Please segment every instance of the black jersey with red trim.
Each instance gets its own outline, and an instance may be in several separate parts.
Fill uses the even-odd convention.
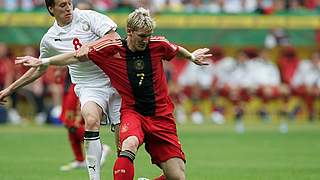
[[[92,47],[89,52],[88,57],[110,77],[113,87],[117,89],[122,98],[122,105],[121,110],[132,109],[144,116],[159,116],[166,115],[173,112],[174,107],[171,99],[168,94],[168,90],[165,73],[163,67],[163,60],[169,61],[176,56],[179,50],[179,46],[171,43],[163,37],[158,36],[154,37],[151,37],[150,41],[147,47],[144,51],[132,52],[127,46],[127,40],[104,41]]]

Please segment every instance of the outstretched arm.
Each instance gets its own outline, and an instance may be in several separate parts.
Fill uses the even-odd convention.
[[[23,64],[24,66],[33,67],[38,67],[42,65],[50,65],[63,66],[89,60],[87,56],[89,51],[90,47],[100,43],[107,40],[112,40],[119,39],[120,37],[118,33],[114,31],[109,31],[105,36],[98,40],[84,45],[81,48],[74,52],[66,53],[58,55],[48,58],[38,59],[30,56],[18,57],[17,56],[16,64]]]
[[[4,104],[6,101],[6,97],[10,96],[10,95],[18,89],[27,85],[34,81],[44,74],[47,68],[47,66],[42,66],[44,67],[31,68],[23,75],[18,79],[6,88],[1,91],[0,92],[0,104]]]
[[[204,61],[207,59],[207,58],[212,56],[212,54],[207,54],[208,51],[209,53],[209,49],[207,48],[201,48],[194,51],[192,53],[187,50],[184,48],[180,46],[179,47],[179,51],[178,56],[183,57],[188,59],[194,63],[198,65],[208,65],[208,63]]]
[[[76,52],[72,52],[70,53],[66,53],[54,56],[47,58],[40,59],[29,56],[17,57],[16,61],[14,62],[17,64],[23,64],[24,66],[31,67],[37,67],[45,65],[49,65],[64,66],[70,64],[78,63],[78,62],[87,60],[87,58],[80,58],[82,57],[76,58],[75,55],[76,57]]]

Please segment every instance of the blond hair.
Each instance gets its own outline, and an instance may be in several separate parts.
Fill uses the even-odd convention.
[[[139,29],[150,31],[154,30],[155,26],[156,26],[155,22],[152,18],[150,14],[149,10],[143,9],[145,8],[140,7],[133,12],[129,14],[127,21],[127,29],[132,29],[130,30],[136,31]]]

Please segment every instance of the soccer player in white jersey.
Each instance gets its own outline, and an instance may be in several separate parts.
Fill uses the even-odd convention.
[[[314,107],[316,100],[319,95],[320,87],[318,86],[318,82],[320,79],[320,52],[318,51],[314,51],[311,56],[311,59],[302,60],[299,64],[297,70],[294,75],[291,83],[294,93],[303,100],[306,105],[307,108],[308,118],[310,122],[314,121],[315,117],[315,107]]]
[[[280,73],[278,67],[273,63],[272,62],[270,58],[270,50],[268,49],[260,49],[258,57],[254,58],[249,65],[250,73],[251,73],[251,77],[253,77],[253,82],[252,82],[255,93],[261,100],[262,103],[260,108],[259,109],[258,113],[261,119],[262,120],[266,122],[271,121],[271,117],[269,114],[267,109],[268,105],[271,101],[280,97],[280,90],[281,82]]]
[[[80,100],[81,106],[81,112],[85,122],[85,133],[84,137],[86,154],[86,159],[90,180],[100,180],[100,161],[102,150],[99,134],[100,123],[104,113],[115,127],[116,142],[118,142],[118,127],[120,116],[119,111],[121,99],[116,90],[111,86],[109,78],[91,61],[80,63],[68,66],[71,77],[72,83],[76,84],[75,91]],[[73,9],[72,0],[45,0],[47,8],[51,16],[55,18],[54,24],[42,38],[40,46],[40,58],[44,58],[59,54],[78,50],[83,44],[87,44],[96,40],[102,37],[118,37],[119,35],[115,32],[117,25],[108,17],[93,11],[85,10]],[[31,68],[20,78],[8,87],[0,92],[0,103],[4,103],[6,97],[19,88],[24,86],[41,76],[45,71],[47,67],[43,68]]]

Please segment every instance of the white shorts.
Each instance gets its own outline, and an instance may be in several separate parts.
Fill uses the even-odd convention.
[[[100,106],[107,117],[111,124],[115,125],[120,123],[120,114],[121,102],[121,98],[117,91],[113,88],[109,88],[105,86],[103,87],[92,87],[88,86],[76,85],[74,90],[80,101],[81,106],[81,110],[84,104],[91,101],[94,102]]]

